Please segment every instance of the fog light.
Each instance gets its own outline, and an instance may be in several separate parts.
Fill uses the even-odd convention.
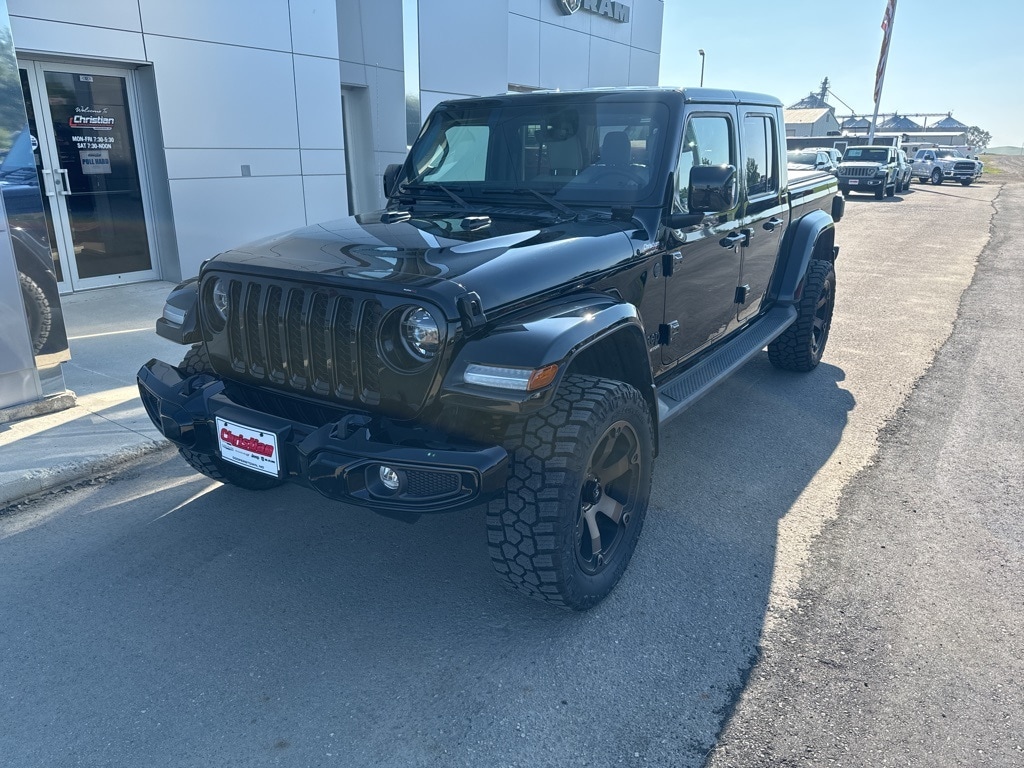
[[[400,476],[396,470],[387,466],[381,465],[379,469],[379,476],[382,484],[390,491],[397,491],[400,485]]]

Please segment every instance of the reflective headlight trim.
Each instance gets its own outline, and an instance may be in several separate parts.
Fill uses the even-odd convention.
[[[400,322],[400,332],[404,343],[409,352],[421,360],[427,360],[436,355],[440,347],[440,330],[438,324],[427,310],[421,307],[413,307],[405,311]]]
[[[229,297],[227,283],[222,279],[218,277],[214,279],[211,292],[212,303],[215,310],[221,319],[225,321],[227,320],[229,308]]]

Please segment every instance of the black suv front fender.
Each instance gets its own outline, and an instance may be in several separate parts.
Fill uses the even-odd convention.
[[[441,397],[443,404],[493,412],[515,414],[532,412],[545,406],[550,401],[560,382],[573,363],[590,350],[613,338],[618,340],[616,357],[629,372],[607,370],[604,375],[631,383],[646,395],[653,383],[644,345],[643,325],[636,307],[603,294],[590,294],[565,299],[532,308],[528,312],[502,320],[500,324],[466,343],[453,361],[443,383]],[[470,364],[490,367],[537,370],[553,365],[559,366],[556,376],[549,384],[533,392],[482,386],[466,382],[465,375]]]

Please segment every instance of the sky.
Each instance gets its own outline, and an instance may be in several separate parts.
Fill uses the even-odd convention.
[[[880,27],[887,0],[730,0],[726,3],[694,0],[665,0],[661,57],[660,84],[668,86],[698,86],[701,73],[700,49],[704,49],[704,86],[774,94],[788,107],[819,88],[826,76],[834,96],[827,97],[840,118],[852,112],[872,114],[874,80],[883,34]],[[1019,0],[898,0],[880,104],[880,113],[948,113],[969,126],[977,126],[993,135],[988,146],[1024,146],[1024,3]]]

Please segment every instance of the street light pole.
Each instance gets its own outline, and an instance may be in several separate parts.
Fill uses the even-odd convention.
[[[701,65],[700,86],[703,87],[704,73],[705,56],[705,52],[703,49],[699,49],[699,54],[701,58]]]

